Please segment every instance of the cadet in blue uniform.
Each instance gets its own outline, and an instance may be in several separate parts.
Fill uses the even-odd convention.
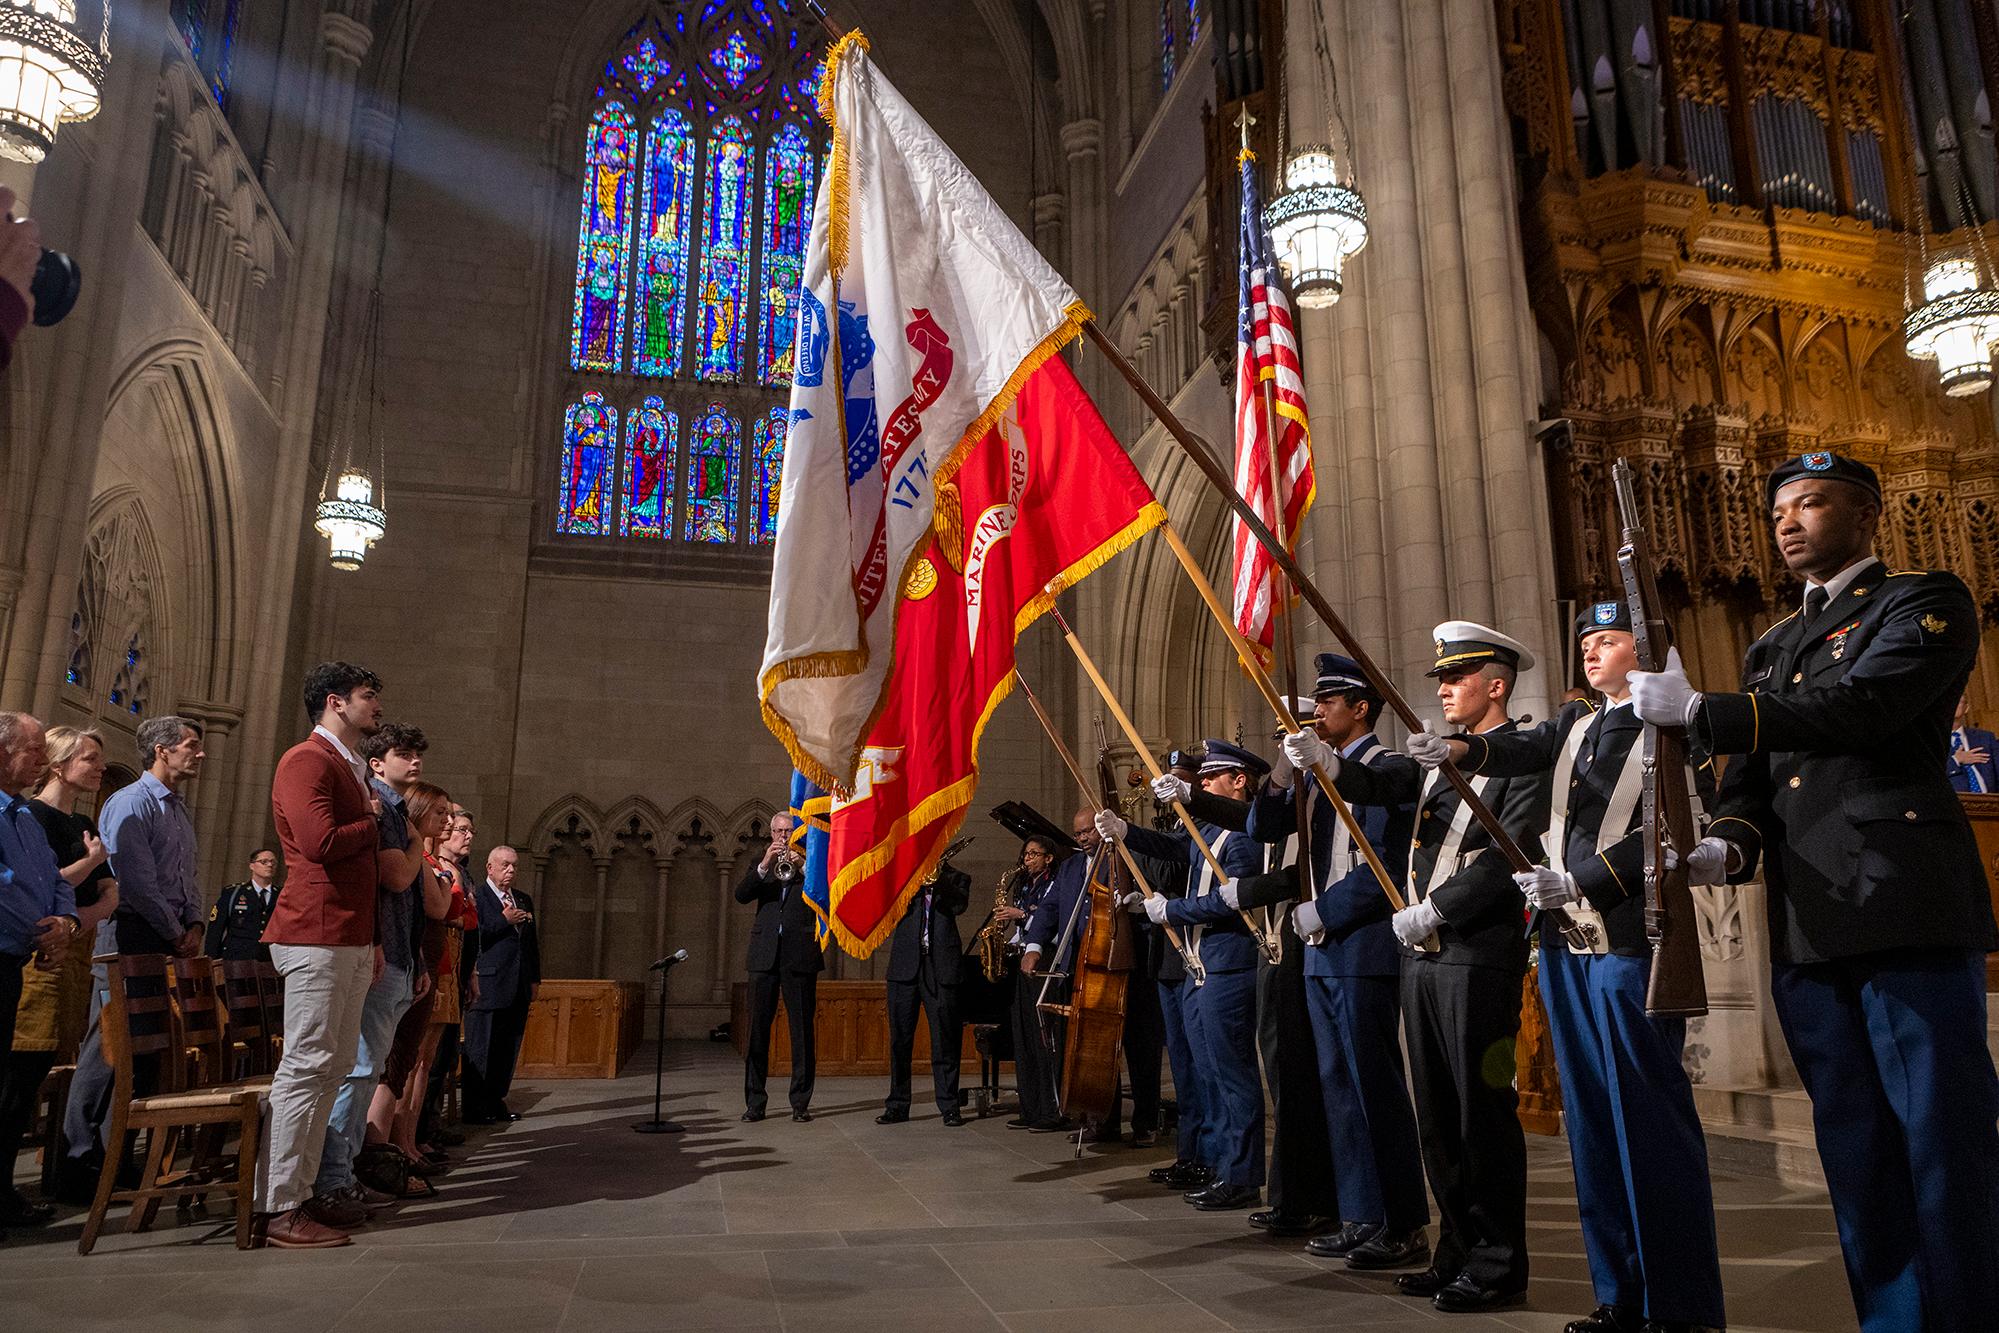
[[[1513,877],[1541,916],[1540,985],[1557,1061],[1584,1238],[1598,1309],[1566,1326],[1565,1333],[1678,1333],[1725,1324],[1706,1145],[1682,1060],[1686,1020],[1645,1014],[1651,955],[1643,918],[1641,721],[1629,706],[1628,677],[1637,662],[1628,609],[1622,601],[1606,601],[1582,611],[1575,624],[1587,680],[1604,698],[1604,708],[1572,702],[1553,720],[1528,730],[1451,740],[1423,734],[1411,739],[1411,757],[1432,769],[1448,757],[1468,774],[1518,775],[1553,771],[1553,798],[1547,845],[1549,865]],[[1559,930],[1561,914],[1578,921],[1593,941],[1590,951],[1572,950]]]
[[[1213,1168],[1203,1159],[1206,1139],[1206,1105],[1203,1099],[1199,1066],[1194,1057],[1186,1014],[1197,986],[1185,967],[1184,959],[1159,928],[1151,928],[1158,959],[1156,988],[1160,1007],[1162,1035],[1172,1078],[1176,1108],[1176,1160],[1148,1173],[1152,1181],[1184,1193],[1197,1191],[1214,1182]],[[1133,848],[1157,894],[1171,899],[1184,895],[1190,869],[1177,846],[1170,857],[1155,857]],[[1184,780],[1196,780],[1203,753],[1176,749],[1166,755],[1165,771]]]
[[[1328,798],[1313,785],[1314,897],[1296,909],[1293,926],[1304,943],[1304,976],[1343,1226],[1308,1243],[1308,1252],[1323,1257],[1343,1257],[1355,1269],[1387,1269],[1425,1263],[1430,1254],[1420,1148],[1399,1045],[1401,959],[1386,895]],[[1338,654],[1323,653],[1316,658],[1315,725],[1285,739],[1286,762],[1297,765],[1306,782],[1315,763],[1333,777],[1345,766],[1368,766],[1390,784],[1413,791],[1421,779],[1409,758],[1385,748],[1373,731],[1382,702],[1354,660]],[[1352,804],[1353,813],[1386,869],[1399,881],[1404,879],[1415,812],[1413,800],[1390,804]],[[1262,838],[1295,824],[1295,800],[1273,781],[1250,818],[1252,833]]]
[[[1890,572],[1872,553],[1882,505],[1877,477],[1866,465],[1822,451],[1790,460],[1773,471],[1766,494],[1782,559],[1806,583],[1802,610],[1777,623],[1747,650],[1741,693],[1694,693],[1681,667],[1632,675],[1633,706],[1646,721],[1687,724],[1711,754],[1729,756],[1711,834],[1688,859],[1694,874],[1747,881],[1764,858],[1775,1009],[1808,1095],[1859,1322],[1866,1331],[1989,1329],[1992,1287],[1999,1265],[1999,1087],[1988,1048],[1984,958],[1999,940],[1974,838],[1944,771],[1951,717],[1978,650],[1978,612],[1964,582],[1946,571]]]
[[[1342,796],[1356,804],[1391,805],[1420,799],[1408,870],[1408,905],[1390,921],[1404,949],[1401,999],[1425,1169],[1441,1218],[1430,1269],[1397,1278],[1402,1293],[1428,1297],[1444,1312],[1470,1312],[1519,1304],[1527,1291],[1526,1158],[1512,1074],[1527,953],[1521,898],[1508,863],[1451,787],[1436,773],[1418,790],[1419,769],[1341,763],[1335,783]],[[1446,724],[1473,734],[1504,734],[1516,729],[1506,712],[1517,672],[1532,669],[1533,655],[1514,639],[1473,622],[1451,621],[1435,627],[1435,678]],[[1549,775],[1476,778],[1470,783],[1527,856],[1537,856],[1549,809]]]
[[[1248,836],[1210,825],[1200,825],[1202,836],[1229,878],[1218,884],[1211,868],[1184,830],[1168,833],[1133,827],[1109,810],[1098,813],[1096,826],[1105,837],[1126,840],[1133,850],[1160,857],[1177,856],[1189,866],[1189,890],[1182,899],[1147,899],[1148,916],[1156,924],[1171,924],[1187,936],[1205,970],[1205,984],[1183,995],[1183,1014],[1202,1089],[1209,1131],[1203,1161],[1216,1172],[1216,1182],[1187,1196],[1201,1210],[1243,1209],[1258,1201],[1264,1178],[1264,1108],[1256,1045],[1255,978],[1260,949],[1232,904],[1233,881],[1262,870],[1262,850]],[[1213,794],[1241,800],[1269,768],[1268,762],[1237,745],[1210,739],[1199,775],[1200,786]]]

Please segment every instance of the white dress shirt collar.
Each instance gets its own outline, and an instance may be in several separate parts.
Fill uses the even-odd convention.
[[[325,738],[345,761],[365,792],[368,788],[368,772],[366,764],[335,735],[322,725],[316,725],[313,730],[315,734]]]
[[[1807,579],[1805,591],[1807,597],[1812,587],[1824,587],[1828,605],[1842,594],[1858,577],[1872,566],[1880,562],[1877,556],[1871,552],[1846,567],[1821,585]]]

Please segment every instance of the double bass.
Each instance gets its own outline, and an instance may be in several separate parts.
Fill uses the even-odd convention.
[[[1058,1100],[1064,1116],[1100,1123],[1115,1111],[1119,1090],[1118,1068],[1135,931],[1131,916],[1120,904],[1132,887],[1123,866],[1107,844],[1098,849],[1066,933],[1080,930],[1081,936],[1072,965],[1067,1003],[1041,1003],[1042,1012],[1065,1019],[1068,1032],[1058,1084]],[[1118,809],[1118,786],[1101,715],[1097,718],[1099,796],[1105,808]]]

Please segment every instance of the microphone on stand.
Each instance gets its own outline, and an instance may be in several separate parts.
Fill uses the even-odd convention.
[[[652,1119],[637,1123],[632,1126],[636,1132],[651,1134],[684,1132],[686,1126],[663,1119],[661,1114],[667,989],[666,979],[663,974],[659,992],[656,1041],[655,1098]],[[652,964],[647,971],[665,974],[674,966],[688,960],[688,951],[682,948]]]
[[[676,965],[687,961],[689,955],[685,949],[681,949],[670,955],[657,961],[649,967],[648,971],[665,971]]]

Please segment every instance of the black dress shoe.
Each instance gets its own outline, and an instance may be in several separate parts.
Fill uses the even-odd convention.
[[[941,1120],[942,1124],[948,1127],[962,1127],[966,1123],[960,1111],[954,1108],[943,1113]]]
[[[4,1195],[0,1195],[0,1225],[11,1226],[32,1227],[44,1225],[54,1218],[56,1210],[53,1204],[32,1201],[17,1191],[9,1190]]]
[[[1248,1220],[1250,1225],[1278,1237],[1292,1237],[1306,1235],[1323,1229],[1331,1224],[1331,1219],[1323,1215],[1286,1212],[1275,1207],[1250,1213]]]
[[[1182,1171],[1194,1164],[1177,1159],[1172,1163],[1151,1169],[1147,1174],[1148,1180],[1154,1183],[1165,1184],[1174,1172]]]
[[[1369,1271],[1410,1267],[1428,1262],[1431,1252],[1425,1229],[1420,1228],[1404,1233],[1391,1233],[1384,1228],[1346,1254],[1346,1266],[1351,1269]]]
[[[1461,1275],[1437,1292],[1433,1299],[1434,1308],[1447,1313],[1472,1313],[1488,1311],[1523,1304],[1526,1298],[1526,1288],[1507,1288],[1482,1286],[1467,1276]]]
[[[518,1122],[524,1118],[523,1113],[508,1110],[502,1112],[501,1118],[508,1122]]]
[[[763,1110],[747,1109],[740,1116],[741,1121],[747,1123],[759,1122],[765,1119],[767,1113]]]
[[[905,1110],[902,1111],[885,1111],[875,1118],[875,1123],[885,1125],[903,1123],[909,1120],[909,1113]]]
[[[1029,1127],[1030,1132],[1038,1134],[1072,1132],[1076,1127],[1075,1122],[1064,1117],[1032,1123]]]
[[[1403,1274],[1395,1279],[1396,1290],[1405,1295],[1427,1298],[1433,1297],[1451,1282],[1451,1278],[1432,1267],[1416,1273]]]
[[[1641,1333],[1647,1323],[1639,1312],[1606,1304],[1597,1307],[1591,1314],[1565,1324],[1563,1333]]]
[[[1199,1211],[1230,1211],[1250,1207],[1260,1200],[1260,1192],[1257,1188],[1248,1186],[1234,1186],[1221,1182],[1188,1197],[1189,1202]]]
[[[1332,1233],[1314,1237],[1307,1243],[1306,1250],[1311,1255],[1324,1258],[1344,1258],[1354,1250],[1374,1237],[1380,1229],[1379,1224],[1348,1221]]]
[[[1175,1190],[1185,1193],[1196,1192],[1213,1184],[1215,1179],[1213,1173],[1206,1167],[1190,1163],[1170,1171],[1163,1183]]]
[[[1023,1116],[1010,1119],[1005,1123],[1008,1129],[1030,1129],[1035,1122]]]
[[[791,1119],[795,1122],[803,1123],[812,1121],[814,1117],[811,1111],[805,1108],[800,1108],[792,1110]]]

